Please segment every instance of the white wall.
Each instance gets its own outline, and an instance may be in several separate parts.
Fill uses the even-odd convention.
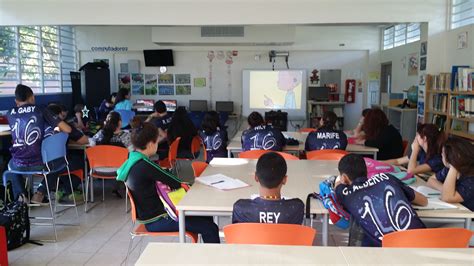
[[[207,56],[208,50],[239,50],[239,55],[233,58],[234,62],[231,66],[231,75],[228,74],[228,67],[223,60],[214,59],[212,66],[213,70],[212,95],[208,88],[193,88],[191,96],[173,96],[180,105],[187,105],[190,99],[207,99],[213,102],[220,100],[233,100],[236,104],[235,109],[239,114],[242,101],[242,69],[271,69],[267,52],[272,49],[283,50],[290,50],[290,56],[289,63],[291,68],[306,69],[308,74],[314,69],[342,69],[342,83],[347,78],[362,79],[365,89],[367,73],[369,66],[369,52],[377,54],[379,34],[376,26],[328,27],[300,26],[296,28],[295,44],[287,47],[262,47],[258,46],[224,47],[187,47],[179,46],[166,48],[174,48],[175,67],[169,67],[168,74],[190,73],[194,77],[209,77],[209,63]],[[145,67],[142,49],[163,48],[151,43],[151,27],[145,27],[84,26],[76,28],[77,36],[77,45],[80,52],[80,65],[95,59],[109,59],[111,67],[111,82],[113,91],[117,89],[117,75],[120,70],[120,63],[125,63],[130,59],[140,60],[141,73],[158,73],[158,67]],[[363,93],[357,93],[355,104],[346,104],[346,113],[345,124],[348,129],[356,126],[363,104]],[[129,52],[91,52],[93,46],[128,46]],[[277,59],[276,68],[285,68],[283,60]],[[256,54],[260,54],[262,58],[258,61],[254,60]],[[232,89],[228,90],[229,76],[232,84]],[[339,43],[344,43],[345,47],[340,47]]]
[[[445,33],[446,48],[447,54],[445,62],[443,66],[443,72],[451,72],[451,65],[469,65],[474,68],[474,25],[469,25],[457,29],[451,30]],[[468,32],[468,47],[464,49],[457,49],[458,34],[463,32]]]

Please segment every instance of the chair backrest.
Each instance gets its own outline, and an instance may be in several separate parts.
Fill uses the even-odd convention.
[[[199,161],[194,161],[191,163],[192,169],[193,167],[194,176],[197,177],[201,176],[202,172],[205,170],[208,165],[207,163]]]
[[[301,133],[308,133],[318,131],[314,128],[300,128],[299,131]]]
[[[244,151],[239,153],[239,158],[252,159],[257,159],[261,156],[266,153],[271,152],[271,150],[251,150],[247,151]]]
[[[120,114],[122,122],[122,128],[123,128],[127,127],[130,123],[131,120],[135,117],[135,113],[134,111],[126,110],[114,110]]]
[[[279,154],[286,160],[299,160],[299,158],[291,154],[283,152],[276,152]]]
[[[306,156],[308,160],[339,160],[346,155],[349,154],[347,151],[341,150],[332,149],[328,149],[326,150],[317,150],[306,152]]]
[[[50,136],[46,138],[42,141],[41,151],[43,163],[45,164],[59,158],[65,158],[67,153],[66,146],[68,138],[68,134],[64,133],[65,132],[61,132]]]
[[[382,247],[416,248],[468,248],[470,239],[473,235],[473,232],[469,230],[461,228],[431,228],[429,229],[415,229],[403,231],[399,231],[388,234],[383,237],[382,243]]]
[[[193,156],[197,153],[201,151],[201,147],[203,151],[203,158],[205,162],[207,159],[207,154],[206,149],[200,137],[200,136],[196,135],[198,136],[194,136],[191,143],[191,152],[193,155]]]
[[[407,154],[408,142],[408,140],[404,140],[402,141],[403,153],[404,155]]]
[[[181,138],[179,137],[177,137],[170,145],[168,155],[168,159],[171,167],[174,167],[175,163],[176,163],[178,150],[179,144]]]
[[[137,222],[136,221],[136,206],[134,200],[130,191],[131,190],[127,188],[127,196],[128,196],[130,200],[131,210],[131,218],[133,223]]]
[[[316,234],[316,230],[310,227],[300,225],[288,224],[276,224],[254,223],[240,223],[238,224],[233,224],[225,226],[223,229],[226,243],[231,244],[257,244],[280,245],[291,245],[312,246]]]
[[[86,153],[91,169],[99,167],[108,167],[119,168],[128,158],[128,152],[127,148],[110,145],[98,145],[96,146],[87,148]]]

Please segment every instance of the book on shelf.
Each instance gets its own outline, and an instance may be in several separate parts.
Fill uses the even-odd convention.
[[[448,95],[446,94],[433,94],[432,97],[432,110],[442,112],[446,112],[447,110]]]
[[[449,89],[449,83],[451,80],[451,73],[440,73],[440,74],[432,76],[432,90],[437,91],[445,91]]]
[[[467,68],[462,67],[458,68],[457,76],[457,80],[455,90],[462,92],[472,91],[473,89],[474,68]]]
[[[451,96],[450,111],[450,115],[454,117],[461,118],[469,118],[474,117],[474,97],[470,96],[453,96],[452,98]]]
[[[443,129],[445,128],[445,125],[447,117],[444,115],[440,115],[436,114],[432,116],[432,121],[430,122],[438,127],[438,128]]]
[[[470,67],[465,65],[463,66],[452,66],[451,78],[450,87],[451,91],[455,91],[454,90],[458,85],[458,72],[460,68],[468,68]]]

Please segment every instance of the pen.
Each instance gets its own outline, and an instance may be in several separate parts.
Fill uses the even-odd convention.
[[[221,181],[217,181],[210,184],[213,185],[218,184],[226,181],[222,180]]]

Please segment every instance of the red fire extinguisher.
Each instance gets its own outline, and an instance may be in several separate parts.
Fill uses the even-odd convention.
[[[355,101],[355,100],[356,80],[352,79],[348,79],[345,83],[345,99],[346,103],[354,103]]]

